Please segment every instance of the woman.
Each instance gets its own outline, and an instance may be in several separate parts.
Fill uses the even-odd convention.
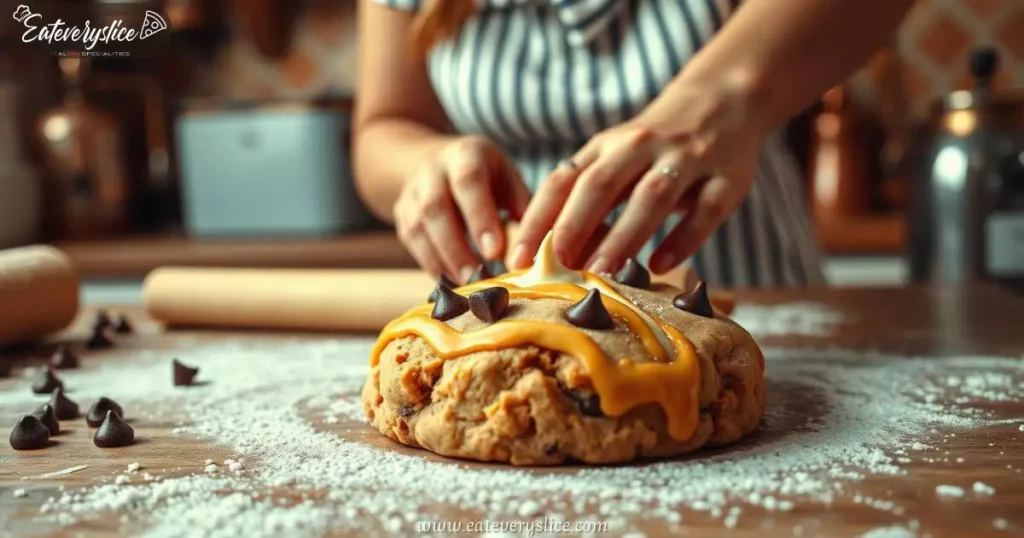
[[[713,286],[784,286],[822,283],[820,260],[796,169],[778,128],[860,65],[895,29],[912,0],[748,0],[741,5],[723,0],[432,0],[360,0],[358,29],[359,65],[355,127],[355,173],[362,198],[377,215],[395,223],[399,237],[425,270],[464,282],[478,262],[474,250],[493,260],[510,248],[513,267],[528,266],[543,237],[552,229],[556,254],[567,264],[610,273],[637,254],[658,274],[687,261]],[[521,222],[518,244],[506,245],[500,213]]]

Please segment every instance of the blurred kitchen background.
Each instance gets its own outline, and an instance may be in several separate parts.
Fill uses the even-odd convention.
[[[0,248],[41,241],[56,244],[74,258],[97,300],[137,300],[137,282],[153,267],[168,264],[276,267],[408,267],[414,264],[387,228],[373,221],[360,205],[351,186],[348,156],[348,126],[355,83],[355,1],[347,0],[149,0],[166,14],[173,47],[155,58],[104,59],[58,58],[28,51],[10,24],[0,38]],[[895,285],[922,280],[987,278],[1019,288],[1024,271],[1024,79],[1024,3],[1019,0],[921,0],[909,15],[896,38],[845,84],[832,90],[790,126],[792,146],[804,165],[809,201],[828,260],[827,275],[836,286]],[[0,13],[12,13],[20,2],[0,0]]]

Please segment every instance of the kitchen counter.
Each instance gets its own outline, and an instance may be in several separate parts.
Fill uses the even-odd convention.
[[[104,451],[93,446],[85,424],[69,423],[55,445],[41,451],[15,452],[5,443],[0,449],[0,518],[14,535],[87,536],[138,535],[154,524],[164,533],[174,529],[171,516],[179,513],[182,536],[192,525],[200,535],[204,525],[230,525],[254,534],[283,535],[316,507],[381,534],[409,535],[415,518],[449,519],[468,518],[471,512],[441,503],[422,514],[398,514],[373,523],[384,512],[369,506],[349,514],[341,500],[354,485],[323,490],[297,482],[266,483],[260,479],[262,457],[278,463],[282,455],[246,453],[245,469],[210,491],[194,514],[182,508],[208,488],[205,459],[222,462],[254,447],[230,446],[178,429],[199,420],[185,412],[187,402],[224,388],[225,378],[201,377],[211,385],[176,391],[159,384],[152,394],[122,383],[149,384],[150,369],[170,383],[169,358],[180,352],[186,359],[204,346],[226,346],[220,355],[251,349],[253,354],[274,346],[360,345],[363,352],[331,356],[329,370],[305,372],[310,381],[366,364],[367,337],[249,332],[166,331],[146,318],[138,306],[101,305],[105,309],[128,312],[136,321],[140,334],[120,338],[114,350],[83,353],[83,369],[65,373],[71,397],[88,406],[85,394],[102,393],[122,402],[138,437],[135,446]],[[967,396],[931,395],[920,406],[974,405],[984,410],[986,418],[970,425],[934,424],[913,436],[918,452],[883,447],[869,464],[856,457],[820,473],[825,484],[835,483],[827,503],[798,490],[749,507],[729,523],[731,508],[716,516],[694,503],[679,508],[681,526],[700,536],[724,535],[734,527],[754,536],[852,536],[890,527],[910,533],[883,536],[1007,536],[1024,528],[1024,482],[1018,474],[1024,466],[1024,425],[1017,429],[1024,412],[1024,368],[1012,373],[1008,396],[988,397],[981,387]],[[738,305],[758,309],[814,304],[840,321],[820,331],[770,331],[757,336],[769,356],[769,408],[763,430],[733,448],[701,453],[680,460],[686,466],[721,464],[739,468],[761,448],[781,454],[815,442],[835,443],[848,421],[844,413],[875,403],[865,400],[849,408],[800,380],[800,363],[785,362],[785,355],[840,348],[848,350],[835,359],[836,367],[888,368],[915,355],[922,363],[920,381],[943,378],[946,356],[998,355],[1019,358],[1024,344],[1018,321],[1024,318],[1024,301],[983,285],[960,294],[923,288],[847,290],[826,289],[797,292],[739,292]],[[378,464],[387,465],[395,451],[436,467],[439,482],[449,473],[504,467],[452,461],[392,443],[352,415],[327,416],[313,404],[319,394],[311,393],[301,398],[301,424],[322,433],[317,443],[337,439],[352,443],[337,458],[358,458],[359,450],[382,449]],[[110,501],[88,503],[97,513],[58,504],[38,513],[47,500],[80,493],[97,484],[112,484],[117,476],[126,476],[123,484],[106,486]],[[28,380],[0,378],[0,423],[11,424],[30,407],[9,404],[28,392]],[[275,392],[303,376],[280,382],[255,360],[238,359],[239,382],[267,384],[258,392]],[[665,522],[628,515],[627,524],[654,536],[668,532]],[[253,512],[262,498],[274,501],[273,524],[257,532],[244,525],[269,525]],[[82,312],[75,326],[61,339],[83,340],[95,306]],[[363,484],[384,504],[408,505],[408,501],[375,489],[373,478]],[[899,473],[874,472],[882,460],[894,462],[899,459]],[[541,507],[561,496],[553,490],[531,497]],[[231,412],[233,399],[223,400],[205,412]],[[531,476],[580,472],[572,467],[556,471],[528,470]],[[991,363],[979,358],[974,371],[985,374]],[[84,465],[88,466],[66,475],[40,476]],[[280,356],[276,362],[304,360],[293,353]],[[259,405],[259,397],[247,388],[248,405]],[[660,486],[689,492],[691,483]],[[124,472],[135,461],[144,467],[133,475]],[[237,491],[245,492],[229,504],[217,504]],[[538,517],[543,512],[519,509],[524,518]],[[101,494],[92,492],[78,499],[86,504]],[[766,320],[783,311],[758,310]],[[480,485],[439,484],[456,490]],[[45,351],[25,350],[24,357],[44,355]],[[900,420],[900,411],[894,408],[890,420]],[[904,388],[910,392],[917,388],[916,380]],[[328,463],[308,461],[312,469]],[[212,361],[205,371],[218,371]],[[119,398],[119,391],[137,395]],[[332,398],[357,398],[350,393]],[[856,455],[853,438],[849,454]]]

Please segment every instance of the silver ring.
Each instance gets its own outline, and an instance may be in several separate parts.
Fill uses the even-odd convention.
[[[578,165],[570,159],[563,159],[558,162],[558,167],[566,167],[574,170],[578,169]]]
[[[658,171],[660,173],[674,179],[679,177],[679,171],[673,167],[666,165],[659,168]]]

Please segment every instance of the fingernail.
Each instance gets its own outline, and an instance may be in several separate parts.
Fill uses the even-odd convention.
[[[518,269],[523,267],[527,264],[523,259],[526,255],[526,246],[520,243],[516,245],[512,252],[511,259],[510,261],[514,268]]]
[[[480,245],[483,255],[488,259],[494,259],[499,255],[498,250],[498,246],[496,236],[491,232],[484,232],[480,237]]]
[[[472,275],[475,269],[470,266],[465,266],[459,270],[460,280],[461,283],[466,283]]]
[[[596,259],[590,267],[590,271],[594,273],[607,273],[609,270],[609,263],[607,259],[603,257]]]

